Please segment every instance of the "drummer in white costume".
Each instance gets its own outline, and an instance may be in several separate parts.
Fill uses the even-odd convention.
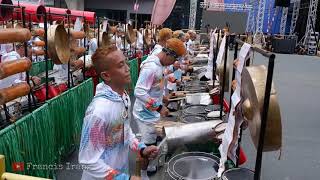
[[[125,87],[130,83],[130,73],[129,68],[125,61],[126,59],[122,52],[114,46],[110,48],[98,49],[92,57],[95,70],[104,81],[97,86],[96,94],[86,111],[82,130],[79,154],[79,163],[88,167],[83,171],[82,180],[141,180],[148,179],[147,175],[141,177],[129,176],[129,149],[139,153],[144,158],[152,159],[158,155],[158,148],[154,146],[147,147],[138,141],[132,131],[130,125],[130,98],[125,91]]]

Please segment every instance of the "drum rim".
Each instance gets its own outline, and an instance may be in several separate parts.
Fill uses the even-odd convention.
[[[252,173],[253,173],[254,176],[254,171],[250,169],[246,168],[233,168],[231,169],[225,170],[222,174],[221,178],[223,178],[223,177],[227,180],[229,179],[226,177],[225,178],[225,173],[227,173],[231,171],[242,169],[246,170]]]
[[[180,179],[184,179],[184,177],[182,177],[173,170],[170,170],[174,168],[170,168],[171,166],[174,167],[173,166],[178,159],[182,159],[180,157],[197,156],[202,156],[213,159],[217,164],[219,167],[220,158],[214,155],[209,153],[199,152],[183,152],[183,153],[176,155],[170,159],[168,163],[167,164],[167,172],[171,178],[176,179],[176,178]],[[196,180],[209,180],[207,179],[193,179]],[[216,177],[212,177],[213,180]]]
[[[196,123],[198,122],[193,122],[185,121],[184,119],[187,117],[200,117],[204,119],[203,121],[198,121],[201,122],[207,121],[207,119],[204,115],[200,114],[184,114],[181,118],[181,122],[187,123],[188,124],[192,123]]]
[[[184,108],[183,113],[183,115],[202,115],[206,114],[206,113],[205,109],[207,105],[195,104],[197,105],[188,105]],[[199,113],[193,114],[195,113],[186,112],[187,109],[192,107],[198,107],[203,108],[204,112],[203,113]]]
[[[216,125],[214,129],[215,133],[220,134],[224,132],[226,128],[224,130],[220,131],[216,131],[216,129],[220,126],[225,124],[226,125],[228,124],[226,122],[222,122],[218,124],[217,123],[217,127]]]

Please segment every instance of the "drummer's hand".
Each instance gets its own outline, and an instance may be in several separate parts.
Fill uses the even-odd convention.
[[[130,180],[141,180],[141,177],[136,176],[132,176],[131,175]]]
[[[176,85],[180,86],[181,85],[181,81],[180,80],[176,80]]]
[[[35,86],[37,86],[41,84],[41,78],[37,77],[38,76],[35,76],[31,77],[31,79],[34,83]]]
[[[169,110],[166,108],[168,107],[162,106],[162,108],[160,112],[160,115],[163,117],[167,117],[169,114]]]
[[[145,148],[142,153],[143,153],[143,157],[145,157],[149,159],[150,160],[152,160],[156,158],[159,152],[159,149],[155,146],[149,146]]]
[[[180,64],[179,61],[175,61],[173,65],[175,69],[179,69],[180,68]]]
[[[233,63],[235,69],[236,68],[239,66],[240,62],[240,60],[239,59],[235,59]]]
[[[165,104],[169,103],[169,98],[171,98],[167,96],[163,96],[163,103]],[[170,96],[170,95],[169,94],[169,96]]]

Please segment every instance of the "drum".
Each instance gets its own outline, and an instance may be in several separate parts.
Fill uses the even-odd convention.
[[[46,99],[46,88],[45,84],[41,84],[41,85],[37,87],[33,90],[34,92],[35,97],[37,98],[38,102],[44,102]],[[55,85],[54,86],[51,82],[48,87],[48,99],[50,99],[57,96],[61,93],[60,88],[63,89],[62,85],[61,87]]]
[[[0,44],[12,43],[17,42],[23,42],[27,41],[31,39],[31,32],[26,28],[17,28],[19,29],[13,28],[9,28],[5,29],[1,29],[0,34]]]
[[[193,180],[212,180],[216,178],[219,167],[219,158],[213,155],[207,153],[197,152],[186,152],[188,153],[184,153],[177,155],[170,159],[167,165],[167,169],[168,177],[165,179],[178,180],[182,179]]]
[[[0,90],[0,104],[4,104],[17,98],[27,95],[30,91],[30,87],[27,83],[23,82],[7,88],[1,89]]]
[[[70,32],[72,39],[82,39],[86,37],[84,36],[86,36],[84,31],[78,31],[70,30]]]
[[[221,179],[224,180],[240,180],[238,179],[245,180],[253,180],[254,178],[254,172],[251,170],[244,168],[233,168],[235,169],[230,169],[224,172],[222,175]]]
[[[220,111],[221,107],[220,105],[208,105],[207,107],[206,105],[205,111],[208,113],[214,111]]]
[[[200,115],[185,115],[181,117],[181,122],[188,124],[193,123],[202,122],[208,120],[204,117],[206,116]]]
[[[221,122],[223,123],[218,124],[214,129],[215,133],[219,134],[224,133],[225,130],[227,126],[227,123]]]
[[[32,64],[30,60],[26,58],[22,59],[16,60],[4,62],[0,64],[0,79],[3,79],[10,76],[18,73],[27,71],[31,68]]]
[[[205,109],[206,109],[206,106],[204,105],[189,105],[191,106],[186,106],[188,107],[184,108],[183,113],[183,115],[201,115],[201,114],[203,115],[207,113]]]

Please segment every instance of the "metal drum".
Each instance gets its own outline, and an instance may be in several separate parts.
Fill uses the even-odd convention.
[[[221,179],[224,180],[240,180],[238,179],[245,180],[253,180],[254,178],[254,172],[251,170],[244,168],[233,168],[235,169],[230,169],[224,172],[222,175]]]
[[[188,153],[183,153],[175,156],[169,160],[167,167],[167,172],[169,177],[165,178],[167,179],[178,180],[184,179],[182,180],[211,180],[216,179],[219,166],[219,158],[213,155],[207,153],[197,152],[186,152]]]
[[[207,107],[206,105],[205,111],[208,113],[214,111],[220,111],[221,107],[220,105],[208,105]]]
[[[203,115],[207,113],[205,109],[206,109],[206,106],[204,105],[189,105],[191,106],[186,106],[188,107],[184,108],[183,113],[183,115],[200,115],[198,114],[202,115],[201,114]]]
[[[202,122],[208,120],[204,117],[206,116],[200,115],[184,115],[186,116],[182,116],[181,119],[182,122],[187,124],[199,122]]]

